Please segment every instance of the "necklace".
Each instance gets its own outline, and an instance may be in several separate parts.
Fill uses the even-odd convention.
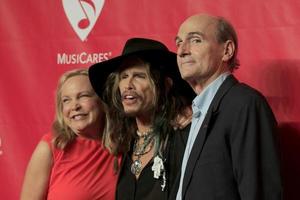
[[[142,163],[140,159],[142,155],[144,155],[148,153],[153,148],[154,144],[154,136],[153,132],[152,132],[148,134],[139,134],[141,133],[137,131],[137,134],[142,136],[139,137],[143,139],[143,141],[140,145],[136,139],[133,148],[133,155],[138,157],[133,161],[133,162],[131,165],[131,172],[135,175],[137,176],[141,172],[142,168]]]

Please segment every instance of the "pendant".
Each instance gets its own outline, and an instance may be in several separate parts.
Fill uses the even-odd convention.
[[[135,175],[141,174],[140,173],[142,168],[142,164],[140,160],[136,159],[138,160],[133,161],[133,163],[131,165],[131,172]]]

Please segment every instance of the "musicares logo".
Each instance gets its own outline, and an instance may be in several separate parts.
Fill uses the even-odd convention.
[[[63,2],[63,7],[66,15],[72,27],[81,40],[82,41],[84,41],[93,28],[100,14],[104,4],[104,0],[62,0]]]

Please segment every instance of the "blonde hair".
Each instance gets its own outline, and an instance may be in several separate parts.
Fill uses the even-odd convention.
[[[62,91],[62,87],[67,80],[73,77],[78,76],[87,76],[88,78],[88,69],[76,69],[74,70],[68,71],[63,74],[60,78],[58,82],[58,86],[57,86],[55,107],[56,107],[55,119],[52,126],[54,134],[54,138],[53,143],[54,147],[61,149],[65,149],[67,145],[71,143],[76,137],[77,136],[74,132],[65,122],[63,117],[63,113],[62,94],[61,96]],[[104,123],[104,128],[105,126],[103,133],[99,133],[103,143],[107,148],[110,148],[109,140],[108,140],[106,128],[105,123],[106,125],[107,118],[107,116],[104,122],[98,122],[100,123]],[[104,111],[106,111],[106,107],[104,103],[98,97],[99,101],[103,106]]]

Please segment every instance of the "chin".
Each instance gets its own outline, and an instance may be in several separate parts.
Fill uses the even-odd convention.
[[[128,110],[123,112],[126,114],[124,115],[132,117],[136,116],[137,112],[136,111]]]
[[[182,74],[181,76],[183,80],[187,81],[193,77],[189,74]]]
[[[135,117],[137,115],[135,113],[131,112],[126,112],[125,115],[129,117]]]
[[[75,133],[80,134],[83,132],[84,132],[84,131],[86,128],[86,126],[82,127],[77,127],[71,128]]]

